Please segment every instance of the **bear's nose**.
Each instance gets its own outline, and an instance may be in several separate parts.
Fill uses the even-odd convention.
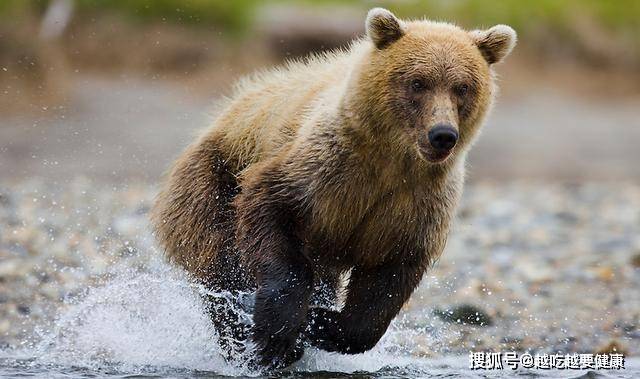
[[[446,125],[441,124],[436,126],[429,131],[428,135],[429,141],[431,145],[436,151],[441,152],[447,152],[452,149],[455,145],[457,141],[458,137],[458,133],[452,126]]]

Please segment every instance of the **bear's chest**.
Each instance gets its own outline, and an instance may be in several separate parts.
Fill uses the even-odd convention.
[[[406,255],[420,254],[439,255],[443,249],[458,196],[457,185],[446,185],[436,189],[432,187],[393,188],[387,191],[381,191],[377,188],[354,188],[344,192],[341,200],[332,202],[333,206],[327,206],[315,212],[313,223],[313,251],[310,253],[323,263],[333,263],[338,266],[374,266],[394,260],[402,261]]]

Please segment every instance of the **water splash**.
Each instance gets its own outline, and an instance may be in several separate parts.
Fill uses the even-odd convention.
[[[214,294],[192,281],[185,272],[172,267],[161,261],[154,260],[143,267],[135,267],[127,263],[115,267],[105,280],[68,301],[50,327],[38,330],[38,341],[8,362],[4,355],[0,353],[0,374],[22,374],[30,372],[41,374],[59,373],[63,376],[91,377],[100,376],[118,376],[131,373],[158,376],[182,376],[195,374],[208,377],[231,376],[258,376],[247,365],[250,352],[231,362],[224,361],[218,337],[209,317],[209,310],[203,299],[208,296],[228,297],[225,293]],[[465,357],[430,359],[416,356],[416,342],[425,332],[403,324],[412,322],[401,317],[392,326],[375,348],[365,353],[356,355],[342,355],[308,348],[301,360],[281,374],[296,377],[315,376],[322,372],[349,374],[371,373],[372,377],[396,376],[415,377],[437,377],[464,374],[468,377],[483,377],[467,370]],[[546,377],[541,373],[517,372],[518,375]],[[496,372],[496,377],[508,377],[510,372]]]
[[[172,369],[205,371],[227,376],[253,376],[259,374],[248,368],[250,349],[231,362],[225,361],[218,336],[209,317],[209,310],[203,298],[210,296],[224,297],[230,294],[212,293],[189,278],[186,273],[159,260],[153,260],[143,267],[132,267],[126,264],[116,265],[103,281],[67,301],[50,327],[41,327],[36,332],[36,342],[22,352],[24,357],[33,357],[33,365],[77,367],[98,370],[107,368],[121,372],[157,371],[164,369]],[[349,356],[308,349],[303,359],[288,369],[297,372],[328,371],[350,373],[361,371],[373,372],[388,367],[406,366],[417,360],[405,354],[398,354],[399,346],[398,339],[407,340],[406,331],[393,326],[376,348],[363,354]]]
[[[121,372],[157,371],[175,369],[205,371],[227,376],[253,376],[259,374],[248,367],[250,348],[231,362],[225,361],[219,339],[210,319],[208,306],[203,299],[208,296],[224,297],[230,294],[211,292],[196,283],[183,271],[156,259],[141,267],[133,267],[125,263],[117,264],[100,283],[67,300],[50,326],[37,328],[35,342],[21,352],[22,357],[31,357],[34,365],[77,367],[98,370],[107,368]],[[298,372],[331,371],[336,372],[376,371],[387,366],[404,365],[412,359],[405,360],[389,352],[396,344],[397,331],[388,333],[373,351],[354,356],[345,356],[308,348],[303,359],[289,369]],[[241,308],[234,311],[242,313]],[[250,315],[242,314],[245,319]]]
[[[141,367],[164,367],[211,371],[224,375],[251,375],[240,356],[237,362],[228,363],[223,359],[216,332],[210,320],[207,307],[202,299],[207,293],[205,289],[191,281],[185,273],[160,262],[154,262],[153,266],[143,269],[123,268],[115,271],[104,284],[90,288],[83,294],[68,301],[50,328],[42,328],[37,331],[40,341],[32,347],[37,364],[49,364],[93,368],[111,367],[123,372],[135,371]]]

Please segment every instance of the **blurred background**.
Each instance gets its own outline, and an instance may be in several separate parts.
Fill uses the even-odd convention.
[[[121,1],[93,0],[2,0],[0,10],[0,178],[47,176],[59,179],[82,175],[101,180],[129,178],[154,182],[180,150],[192,139],[193,131],[208,125],[216,99],[229,93],[231,83],[244,74],[313,52],[343,46],[362,33],[367,8],[384,5],[403,17],[452,21],[470,29],[504,23],[512,25],[519,34],[518,48],[498,69],[502,91],[494,113],[470,159],[470,178],[508,179],[613,180],[639,178],[640,107],[640,3],[633,0],[606,1],[582,0],[521,2],[516,0],[488,1],[476,0],[388,1],[294,1],[139,0]]]
[[[35,357],[54,353],[75,365],[133,359],[134,363],[182,365],[175,352],[195,360],[204,349],[190,333],[204,329],[185,321],[200,308],[185,303],[184,295],[167,288],[166,273],[153,267],[159,256],[146,219],[163,172],[215,113],[216,103],[240,76],[314,52],[343,46],[363,32],[367,9],[383,5],[402,17],[452,21],[470,30],[508,23],[518,32],[519,42],[512,55],[496,67],[502,92],[468,163],[469,180],[446,251],[426,277],[390,334],[393,351],[423,357],[490,349],[559,352],[621,351],[636,357],[640,351],[640,0],[496,0],[365,1],[149,0],[0,0],[0,347],[30,346]],[[103,285],[95,300],[83,296],[97,284]],[[174,321],[158,321],[157,314],[179,314]],[[136,282],[140,270],[152,277],[142,284]]]

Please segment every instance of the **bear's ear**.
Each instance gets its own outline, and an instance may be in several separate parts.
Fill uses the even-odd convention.
[[[403,36],[405,32],[405,27],[401,20],[397,19],[391,12],[383,8],[373,8],[368,13],[365,24],[367,35],[378,49],[383,49]]]
[[[517,38],[516,32],[510,27],[506,25],[496,25],[487,30],[481,31],[476,30],[471,32],[471,36],[484,58],[489,64],[493,64],[499,62],[509,54],[515,46]]]

